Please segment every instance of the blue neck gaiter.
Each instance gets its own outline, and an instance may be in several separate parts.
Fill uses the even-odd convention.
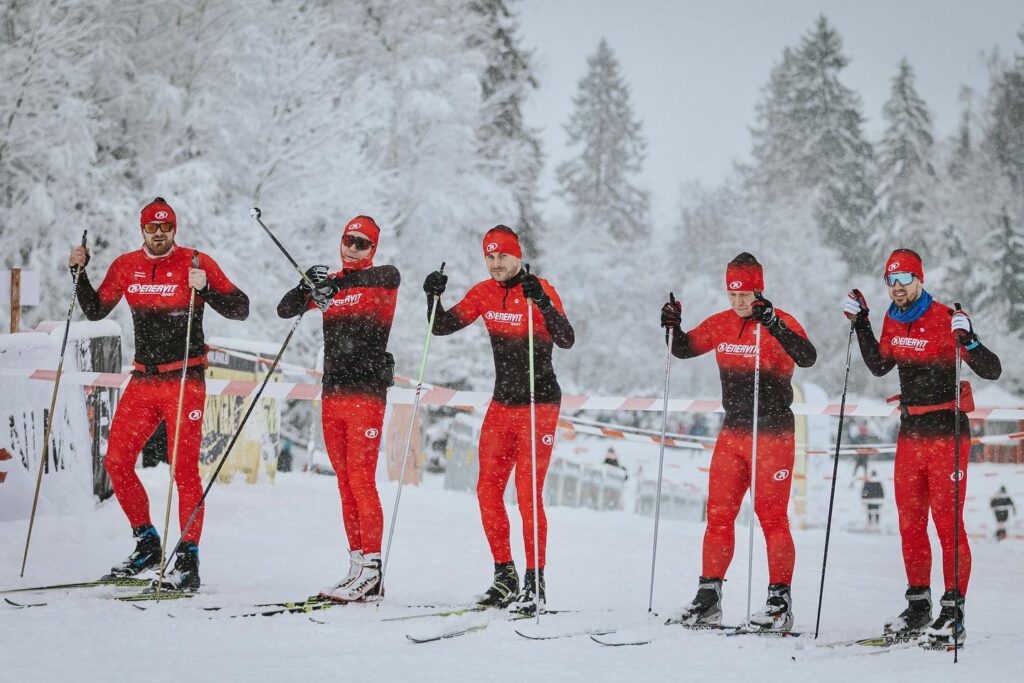
[[[892,319],[898,322],[905,323],[912,323],[922,316],[928,309],[932,303],[932,297],[926,290],[922,290],[921,294],[911,307],[906,310],[899,309],[894,303],[890,304],[887,315]]]

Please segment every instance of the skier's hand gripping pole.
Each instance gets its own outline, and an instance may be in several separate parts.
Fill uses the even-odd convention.
[[[180,431],[183,409],[184,395],[187,377],[192,325],[194,317],[196,289],[191,287],[187,319],[185,341],[176,415],[174,435],[174,442],[169,467],[170,471],[165,513],[165,521],[162,539],[160,571],[155,586],[155,592],[158,597],[162,586],[164,573],[170,513],[175,477],[175,473],[180,440]],[[198,251],[193,251],[192,260],[192,269],[199,269]]]
[[[41,486],[42,478],[46,465],[57,396],[61,377],[72,315],[77,298],[77,292],[79,279],[84,266],[76,266],[73,278],[73,287],[65,325],[49,411],[47,417],[42,450],[34,493],[22,562],[19,576],[24,576],[28,553]],[[83,230],[81,245],[83,248],[87,247],[87,230]]]
[[[666,356],[661,435],[659,443],[659,460],[655,507],[654,524],[648,612],[653,612],[653,597],[660,516],[660,507],[667,426],[669,386],[675,326],[667,326],[666,330],[667,352]],[[670,303],[675,310],[676,302],[674,293],[670,292]]]
[[[404,482],[404,478],[419,405],[431,337],[432,337],[437,308],[440,297],[433,297],[427,331],[417,379],[417,383],[402,462],[399,475],[395,501],[389,526],[389,530],[381,570],[380,586],[383,587],[397,518],[397,514]],[[443,273],[446,262],[442,262],[439,272]],[[380,598],[383,600],[383,590]]]
[[[857,318],[855,314],[851,319],[849,331],[844,380],[839,416],[839,420],[833,464],[832,479],[827,520],[817,611],[815,631],[815,640],[819,634],[825,576],[831,528],[838,471],[839,454],[842,441],[846,399],[851,362],[852,348]],[[866,312],[866,307],[862,310]]]

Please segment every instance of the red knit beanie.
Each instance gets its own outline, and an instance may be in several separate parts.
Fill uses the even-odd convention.
[[[913,250],[901,248],[893,251],[886,263],[885,270],[882,277],[892,273],[903,272],[912,273],[923,283],[924,279],[923,272],[923,265],[920,256]]]
[[[153,201],[148,204],[142,209],[140,219],[140,226],[145,224],[154,222],[174,224],[176,229],[176,218],[173,208],[161,197],[156,197]]]
[[[761,265],[752,254],[744,252],[735,257],[727,266],[726,273],[726,286],[728,291],[763,291],[764,287],[763,270]]]
[[[519,241],[515,232],[509,227],[502,225],[497,225],[486,233],[484,237],[482,246],[484,255],[495,253],[505,253],[521,259],[522,253]]]

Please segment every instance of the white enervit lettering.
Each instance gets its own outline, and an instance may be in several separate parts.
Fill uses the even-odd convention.
[[[484,315],[485,319],[514,324],[520,324],[525,316],[521,313],[487,311]]]
[[[911,348],[918,350],[924,350],[929,340],[918,339],[907,337],[893,337],[891,340],[891,345],[896,347]]]
[[[756,345],[752,344],[734,344],[723,342],[717,346],[717,351],[720,353],[746,355],[754,354],[756,351]]]
[[[177,284],[136,284],[129,285],[127,290],[129,293],[148,294],[157,294],[163,296],[172,296],[178,288]]]
[[[361,293],[355,293],[353,294],[349,294],[344,297],[337,299],[332,300],[332,306],[345,306],[358,304],[363,294]]]

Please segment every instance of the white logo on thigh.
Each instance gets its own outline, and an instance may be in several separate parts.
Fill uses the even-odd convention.
[[[788,478],[790,473],[788,469],[781,469],[773,474],[773,478],[777,481],[782,481]]]
[[[371,428],[366,430],[364,434],[368,438],[375,438],[379,435],[379,431],[375,428]]]
[[[188,416],[190,420],[195,421],[201,419],[202,415],[202,411],[197,409],[191,411]]]
[[[553,435],[549,434],[543,436],[542,439],[543,444],[548,445],[552,445],[553,443]]]
[[[963,470],[959,470],[959,471],[951,473],[949,477],[951,481],[963,480],[965,477],[965,473]]]

